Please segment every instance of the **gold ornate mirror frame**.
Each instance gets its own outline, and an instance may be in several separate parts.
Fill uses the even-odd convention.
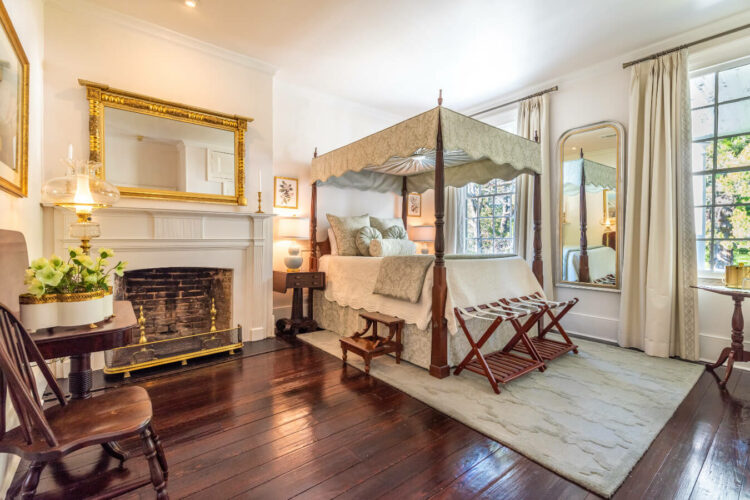
[[[17,133],[18,138],[16,155],[14,160],[18,176],[18,182],[0,177],[0,189],[19,197],[26,197],[28,193],[28,132],[29,110],[29,62],[24,50],[3,3],[0,0],[0,22],[18,60],[20,81],[18,88]]]
[[[159,99],[127,91],[111,88],[107,85],[79,79],[79,84],[86,87],[87,98],[89,105],[89,159],[102,165],[98,175],[106,179],[104,128],[104,108],[107,107],[204,126],[226,130],[234,132],[235,174],[235,195],[225,195],[171,191],[166,190],[126,187],[117,186],[122,196],[127,197],[231,204],[244,206],[248,204],[245,194],[245,133],[247,126],[254,119],[235,115],[231,115]]]
[[[555,262],[558,269],[556,273],[557,282],[555,286],[572,287],[588,287],[606,290],[619,291],[621,284],[622,248],[624,225],[623,208],[625,181],[624,177],[625,165],[624,145],[625,137],[624,127],[618,121],[603,121],[571,129],[563,133],[558,141],[559,169],[559,188],[558,195],[559,199],[558,242],[558,255]],[[564,162],[566,141],[575,135],[596,130],[607,130],[611,130],[616,141],[616,172],[615,231],[615,285],[589,282],[568,281],[563,279],[563,268],[566,264],[562,261],[563,253],[563,226],[574,221],[566,220],[567,216],[565,212],[563,187],[564,179]],[[607,198],[607,190],[603,190],[603,207],[606,216]],[[588,221],[588,223],[598,223],[601,221]]]

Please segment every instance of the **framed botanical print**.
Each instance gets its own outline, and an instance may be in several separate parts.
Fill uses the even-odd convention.
[[[417,217],[421,217],[421,194],[417,193],[409,193],[407,200],[407,216]]]
[[[28,193],[28,107],[29,63],[9,16],[1,0],[0,1],[0,20],[3,30],[0,36],[0,101],[2,108],[0,115],[0,189],[20,197],[25,197]]]
[[[298,179],[276,176],[274,178],[274,207],[279,208],[298,209]]]

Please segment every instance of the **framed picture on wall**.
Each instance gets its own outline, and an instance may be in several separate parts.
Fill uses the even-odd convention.
[[[407,216],[416,217],[421,217],[421,194],[417,193],[409,193],[407,200]]]
[[[274,207],[279,208],[298,209],[298,179],[276,176],[274,178]]]
[[[0,112],[0,189],[19,197],[25,197],[28,193],[28,166],[29,62],[3,3],[0,1],[0,52],[0,96],[2,96],[2,112]]]

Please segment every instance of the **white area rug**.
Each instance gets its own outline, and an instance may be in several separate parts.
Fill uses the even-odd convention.
[[[549,363],[545,373],[536,371],[501,387],[501,395],[495,394],[486,378],[468,371],[442,380],[431,377],[426,370],[404,362],[399,365],[389,355],[374,359],[371,364],[371,375],[395,387],[565,477],[600,495],[608,497],[615,492],[695,383],[703,370],[702,365],[674,360],[649,357],[642,353],[576,338],[580,355],[569,354]],[[298,336],[302,340],[340,358],[339,335],[329,331],[320,331]],[[363,360],[349,352],[348,363],[363,370]]]

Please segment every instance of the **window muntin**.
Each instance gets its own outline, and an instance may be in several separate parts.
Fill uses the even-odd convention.
[[[470,183],[467,187],[466,225],[465,227],[466,243],[465,252],[471,254],[480,254],[515,253],[516,180],[504,181],[497,179],[483,185]]]
[[[742,263],[750,264],[750,64],[746,62],[693,76],[690,80],[692,117],[692,162],[696,239],[699,269],[705,271],[721,271],[728,265]]]

